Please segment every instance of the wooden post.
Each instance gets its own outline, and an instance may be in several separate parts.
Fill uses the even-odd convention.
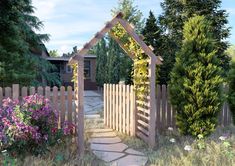
[[[39,86],[37,89],[37,91],[38,95],[42,95],[43,97],[43,87]]]
[[[149,143],[150,147],[154,147],[155,146],[156,128],[156,107],[155,96],[156,91],[155,87],[156,77],[155,73],[156,69],[156,58],[151,57],[150,60],[149,68],[150,84],[150,101],[149,99],[150,104],[150,108],[149,113],[150,111],[149,122]]]
[[[19,84],[13,84],[12,89],[13,95],[12,93],[13,100],[18,100],[19,98]]]
[[[119,130],[121,133],[122,129],[122,123],[123,119],[122,114],[123,111],[122,106],[122,91],[123,89],[121,84],[119,84]]]
[[[52,98],[53,104],[53,109],[57,111],[58,112],[59,112],[58,107],[58,89],[55,85],[53,88],[53,94]],[[60,129],[60,120],[61,122],[60,117],[59,115],[58,119],[59,117],[58,122],[58,126]]]
[[[123,117],[122,115],[123,123],[123,128],[122,132],[125,133],[126,133],[126,87],[127,86],[123,85],[123,97],[122,95],[123,99],[123,102],[122,100],[123,104],[122,102],[123,108]]]
[[[78,118],[77,117],[78,121],[77,130],[78,138],[77,136],[78,142],[78,153],[79,157],[82,157],[84,154],[84,148],[85,150],[84,143],[84,58],[83,56],[79,56],[78,62],[78,66],[77,70],[78,75],[77,77],[78,79],[77,84],[78,91],[77,93],[78,105],[76,109],[77,114]]]
[[[115,84],[112,84],[112,129],[115,129],[115,122],[116,124],[115,119],[116,115],[114,114],[116,113],[115,108]]]
[[[160,112],[161,108],[161,94],[162,90],[161,92],[161,86],[159,85],[157,85],[157,91],[156,106],[156,127],[158,135],[159,134],[161,129],[160,125],[161,127],[161,116]]]
[[[166,128],[166,85],[162,85],[162,129],[165,130]]]

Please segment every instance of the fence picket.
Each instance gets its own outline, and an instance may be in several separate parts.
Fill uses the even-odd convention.
[[[130,86],[128,85],[125,87],[127,88],[126,95],[127,95],[126,98],[127,96],[126,101],[126,110],[127,108],[126,113],[126,130],[127,134],[130,134]]]
[[[12,96],[13,100],[18,100],[19,98],[19,84],[13,84],[12,87]]]
[[[115,112],[116,116],[116,120],[114,121],[116,121],[115,126],[115,128],[118,132],[118,129],[119,125],[118,127],[119,120],[118,111],[118,107],[119,101],[118,103],[119,98],[118,94],[119,90],[119,87],[116,83],[115,87],[116,85],[115,89],[116,87],[115,92],[115,110],[116,114]]]
[[[0,86],[0,105],[2,105],[3,95],[3,90]]]
[[[162,129],[164,130],[166,126],[166,86],[164,85],[162,85],[162,118],[161,116],[162,120]]]
[[[22,98],[27,96],[28,94],[28,88],[26,87],[22,87],[21,92],[21,96]]]
[[[107,89],[106,88],[106,84],[104,84],[104,92],[103,96],[104,100],[104,125],[107,125],[107,121],[106,123],[107,119],[107,106],[106,95],[107,97],[106,93]]]
[[[66,119],[70,122],[72,122],[72,94],[73,96],[72,92],[72,88],[73,87],[69,86],[67,88],[67,97],[68,107],[67,111],[68,115],[67,114],[68,119]]]
[[[30,95],[34,95],[35,93],[35,87],[30,87]]]
[[[123,133],[126,133],[126,97],[125,90],[126,92],[126,87],[127,86],[123,85]]]
[[[122,113],[123,112],[122,105],[122,94],[123,88],[121,84],[119,84],[119,130],[121,133],[122,129],[122,120],[123,122]]]
[[[61,87],[60,88],[60,107],[61,115],[60,113],[61,117],[61,125],[63,125],[65,120],[65,87],[63,86]]]
[[[39,86],[37,89],[38,96],[39,95],[43,95],[43,87]]]
[[[156,106],[156,124],[157,132],[160,132],[161,128],[161,93],[162,95],[161,86],[159,85],[157,85],[157,91]]]
[[[48,87],[45,87],[45,98],[49,99],[50,100],[51,100],[50,96],[51,97],[50,87],[46,86]]]
[[[10,87],[6,87],[5,90],[5,98],[9,98],[7,97],[11,98],[12,97],[11,92],[11,88]]]

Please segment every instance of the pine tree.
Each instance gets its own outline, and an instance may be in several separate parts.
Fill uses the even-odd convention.
[[[231,69],[229,73],[229,96],[228,98],[230,109],[232,113],[233,118],[233,122],[235,125],[235,60],[233,63],[232,61]]]
[[[164,63],[160,66],[160,73],[159,71],[160,76],[157,78],[159,83],[162,84],[167,84],[170,78],[169,74],[170,72],[170,66],[173,66],[174,62],[171,57],[172,54],[168,54],[170,53],[170,41],[167,40],[167,36],[163,33],[163,30],[161,26],[159,25],[157,20],[152,12],[153,11],[150,11],[149,16],[146,21],[145,26],[143,29],[142,33],[144,36],[145,37],[144,40],[146,43],[146,44],[151,45],[153,46],[155,55],[159,55],[164,59]],[[167,49],[167,54],[166,52]]]
[[[117,54],[118,50],[119,52],[119,48],[118,46],[115,42],[114,40],[110,40],[107,58],[107,73],[108,73],[107,75],[108,83],[117,84],[120,80],[120,54]]]
[[[48,40],[48,36],[43,34],[38,34],[33,30],[39,30],[43,23],[39,21],[38,18],[32,15],[34,11],[33,7],[30,0],[23,0],[13,1],[5,0],[0,2],[0,73],[1,71],[0,78],[1,86],[8,86],[14,83],[19,83],[22,85],[29,85],[31,81],[36,78],[36,73],[35,64],[34,60],[32,60],[30,52],[32,49],[36,49],[40,48],[41,42]]]
[[[225,70],[224,77],[229,69],[229,63],[230,59],[224,52],[228,46],[227,42],[225,41],[229,35],[229,28],[225,25],[229,22],[227,19],[228,15],[225,10],[220,10],[221,4],[221,0],[210,0],[206,1],[190,0],[177,0],[179,1],[171,0],[164,0],[161,4],[162,10],[163,8],[163,12],[159,17],[161,25],[164,27],[170,41],[173,42],[171,49],[172,49],[174,55],[181,47],[182,42],[183,38],[183,25],[187,20],[195,15],[204,15],[207,19],[211,20],[213,26],[211,30],[212,30],[214,37],[216,40],[215,44],[217,45],[219,58],[220,58],[220,66]]]
[[[107,48],[106,48],[107,46],[106,41],[105,39],[101,39],[101,40],[97,45],[95,50],[94,50],[97,56],[96,65],[96,81],[99,86],[103,86],[103,84],[107,82]]]
[[[179,127],[179,131],[183,134],[189,134],[195,136],[202,134],[205,136],[211,133],[215,129],[217,121],[217,115],[221,108],[222,99],[220,89],[221,84],[223,80],[221,77],[221,69],[219,66],[218,49],[211,29],[213,24],[203,16],[194,16],[185,23],[183,31],[184,38],[181,50],[176,54],[176,62],[171,75],[170,88],[171,102],[177,112],[177,126]]]

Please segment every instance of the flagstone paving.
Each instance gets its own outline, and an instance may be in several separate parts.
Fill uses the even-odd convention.
[[[147,157],[143,153],[130,148],[125,144],[121,142],[121,140],[116,134],[113,130],[109,129],[93,129],[88,131],[93,133],[92,134],[90,140],[89,140],[91,148],[94,154],[100,159],[106,162],[108,164],[106,165],[115,166],[144,166],[147,162]]]

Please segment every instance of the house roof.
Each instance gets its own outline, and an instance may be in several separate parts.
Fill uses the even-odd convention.
[[[70,57],[46,57],[44,58],[50,61],[69,61]],[[87,54],[83,57],[87,58],[91,58],[96,59],[96,55],[91,54]]]

